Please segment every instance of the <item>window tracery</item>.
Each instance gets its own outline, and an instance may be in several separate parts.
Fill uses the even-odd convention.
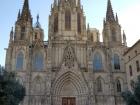
[[[66,66],[69,68],[73,67],[74,65],[74,57],[73,53],[72,48],[68,47],[64,53],[65,53],[64,59],[65,65]]]

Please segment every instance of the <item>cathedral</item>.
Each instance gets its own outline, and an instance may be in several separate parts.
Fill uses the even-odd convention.
[[[21,12],[19,11],[15,25],[12,29],[10,33],[9,43],[8,47],[6,51],[6,61],[5,66],[7,70],[14,71],[17,73],[17,79],[25,86],[26,90],[26,94],[25,98],[20,105],[125,105],[120,93],[127,88],[127,84],[125,67],[124,58],[124,52],[127,48],[126,36],[124,32],[121,31],[121,27],[119,21],[118,16],[113,13],[112,5],[110,0],[107,1],[107,9],[105,18],[103,22],[102,42],[100,38],[99,30],[95,28],[91,28],[90,26],[86,24],[86,18],[84,15],[84,11],[80,0],[54,0],[51,8],[51,12],[49,16],[48,35],[48,41],[44,41],[44,32],[39,21],[39,16],[37,16],[37,20],[34,26],[32,16],[29,7],[29,0],[24,0],[23,7]]]

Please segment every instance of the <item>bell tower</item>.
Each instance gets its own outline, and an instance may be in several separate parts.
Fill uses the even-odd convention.
[[[81,5],[81,1],[79,0],[54,0],[54,2],[51,9],[51,15],[49,17],[49,40],[73,40],[77,39],[82,40],[86,37],[86,28],[85,17],[83,13],[83,9]]]
[[[116,13],[116,18],[114,15],[112,7],[111,2],[112,1],[108,0],[107,6],[106,19],[104,19],[103,26],[103,41],[105,45],[109,47],[110,45],[110,47],[122,45],[122,41],[121,30],[121,26],[120,26],[117,14]]]

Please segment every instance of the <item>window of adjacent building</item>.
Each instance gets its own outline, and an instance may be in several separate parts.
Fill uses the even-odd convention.
[[[36,70],[42,70],[43,68],[43,60],[44,62],[42,53],[36,53],[33,60],[33,68]]]
[[[117,87],[117,92],[121,92],[121,85],[120,80],[117,80],[117,85],[116,83]]]
[[[114,58],[114,68],[115,70],[119,70],[120,68],[120,59],[117,53],[116,55],[115,53]]]
[[[129,69],[130,76],[133,76],[132,67],[130,64]]]
[[[68,10],[66,10],[65,13],[65,29],[67,30],[71,30],[71,12]]]
[[[21,52],[17,55],[16,64],[16,69],[19,70],[23,69],[24,56],[22,52]]]
[[[100,78],[98,78],[97,81],[97,90],[98,92],[102,92],[102,82]]]
[[[25,34],[25,27],[22,27],[21,30],[21,40],[24,38]]]
[[[55,13],[54,16],[54,32],[58,32],[58,13]]]
[[[133,90],[135,86],[135,82],[132,80],[131,79],[130,85]]]
[[[93,66],[94,70],[98,70],[96,71],[101,70],[103,69],[102,58],[101,54],[100,53],[96,53],[94,56],[93,62]]]
[[[140,68],[139,61],[136,61],[136,65],[137,71],[138,73],[140,70]]]
[[[77,15],[77,27],[78,33],[81,33],[81,16],[79,12]]]

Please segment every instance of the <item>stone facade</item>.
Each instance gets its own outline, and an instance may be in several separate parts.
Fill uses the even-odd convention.
[[[15,25],[15,30],[11,29],[9,44],[7,51],[6,58],[6,69],[18,72],[17,73],[17,77],[22,84],[26,87],[26,95],[25,99],[20,105],[125,105],[120,95],[121,91],[123,91],[127,86],[125,67],[124,59],[123,54],[126,48],[126,39],[125,34],[121,35],[121,28],[118,19],[117,14],[115,18],[114,16],[110,0],[108,0],[106,18],[103,23],[103,42],[100,41],[100,35],[98,30],[94,28],[86,27],[86,22],[80,0],[60,0],[54,0],[49,18],[48,41],[44,41],[44,33],[39,22],[39,16],[37,16],[37,21],[35,25],[36,26],[32,26],[32,19],[31,14],[29,8],[28,0],[25,0],[21,14],[20,11]]]
[[[137,79],[138,76],[140,76],[140,40],[138,40],[134,45],[127,50],[127,53],[126,51],[124,55],[125,59],[126,69],[127,76],[128,86],[129,90],[133,90],[134,84],[134,83]]]

